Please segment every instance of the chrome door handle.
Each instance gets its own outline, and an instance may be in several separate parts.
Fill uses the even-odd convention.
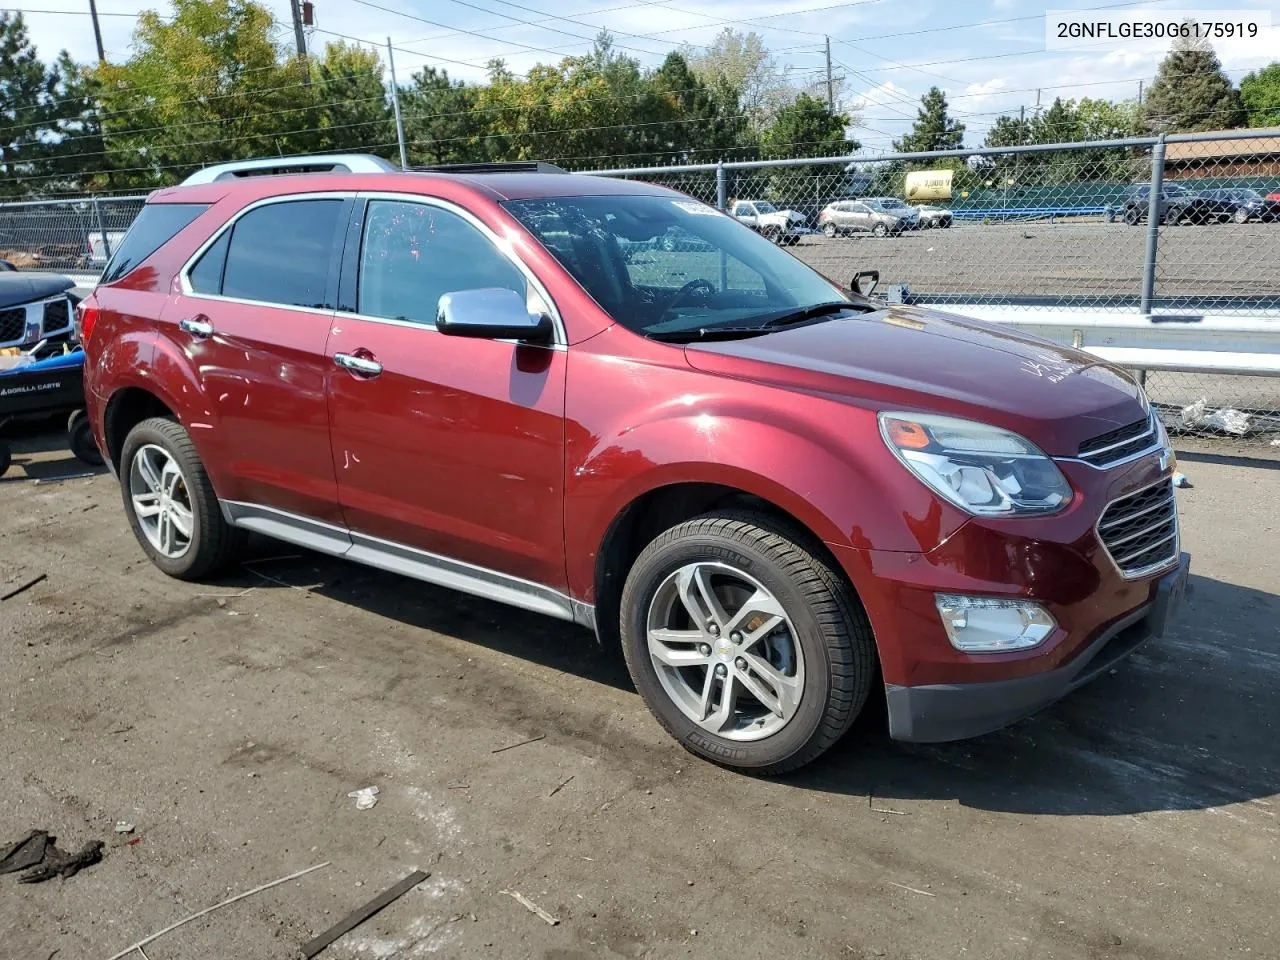
[[[364,377],[377,377],[383,370],[383,365],[378,361],[365,357],[341,353],[336,353],[333,359],[338,366]]]
[[[198,338],[204,339],[213,335],[215,331],[212,323],[205,319],[193,318],[187,318],[179,321],[178,326],[184,331]]]

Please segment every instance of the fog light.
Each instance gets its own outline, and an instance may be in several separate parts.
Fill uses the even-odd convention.
[[[935,601],[945,630],[951,645],[962,652],[1004,652],[1030,649],[1042,643],[1057,626],[1050,614],[1038,604],[1019,600],[946,594],[936,594]]]

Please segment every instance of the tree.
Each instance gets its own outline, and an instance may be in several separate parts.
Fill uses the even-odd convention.
[[[390,157],[399,155],[388,92],[382,78],[382,64],[377,53],[360,47],[340,42],[327,44],[324,57],[311,65],[311,96],[316,105],[308,112],[313,120],[312,130],[291,137],[290,152],[371,152]],[[291,119],[287,126],[296,128],[304,126]]]
[[[830,111],[825,100],[800,93],[793,102],[779,109],[773,121],[761,136],[761,154],[766,159],[781,159],[848,155],[856,152],[861,144],[848,136],[849,119],[847,115]],[[804,165],[774,169],[768,175],[768,189],[774,199],[783,203],[814,202],[820,206],[826,196],[835,193],[843,193],[844,173],[839,165]]]
[[[1252,127],[1272,127],[1280,124],[1280,62],[1274,62],[1262,70],[1251,72],[1243,78],[1240,84],[1240,95],[1246,115],[1246,125]]]
[[[172,183],[203,164],[292,152],[316,141],[317,111],[323,103],[304,82],[308,65],[285,55],[272,38],[276,26],[268,9],[251,0],[175,0],[171,19],[162,19],[154,10],[140,13],[133,41],[133,55],[122,65],[103,65],[93,72],[100,89],[102,127],[116,181],[142,187]]]
[[[722,85],[736,91],[741,108],[757,131],[763,129],[781,107],[794,100],[796,92],[788,82],[787,71],[767,49],[761,36],[754,32],[743,33],[727,26],[707,48],[697,48],[686,44],[679,51],[693,73],[709,87],[716,88]]]
[[[449,78],[445,70],[427,66],[411,76],[411,86],[399,90],[409,157],[411,165],[430,165],[465,162],[479,162],[496,156],[486,135],[491,129],[488,111],[480,108],[480,89]]]
[[[1236,128],[1246,121],[1240,94],[1223,71],[1219,60],[1208,41],[1194,37],[1180,38],[1173,43],[1169,53],[1161,63],[1144,105],[1144,115],[1149,127],[1158,132],[1189,132]]]
[[[901,139],[894,142],[894,150],[898,152],[930,152],[962,148],[966,125],[949,116],[946,95],[935,85],[921,97],[921,105],[911,131]]]
[[[12,197],[42,190],[50,181],[42,163],[49,156],[48,140],[54,121],[53,103],[56,78],[39,58],[29,38],[22,14],[0,13],[0,125],[0,195]]]

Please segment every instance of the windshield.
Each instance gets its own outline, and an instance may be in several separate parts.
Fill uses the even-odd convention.
[[[754,206],[758,213],[769,213],[776,212],[776,208],[769,202],[755,202]]]
[[[888,198],[882,201],[883,206],[893,208],[900,208],[908,206],[904,201],[896,198]]]
[[[580,196],[576,197],[506,201],[503,206],[532,232],[605,311],[626,328],[645,335],[672,334],[684,331],[757,325],[778,314],[836,302],[848,302],[848,295],[795,258],[736,221],[697,201],[670,196]]]
[[[1185,188],[1171,184],[1165,184],[1162,189],[1167,196],[1185,196],[1188,192]]]

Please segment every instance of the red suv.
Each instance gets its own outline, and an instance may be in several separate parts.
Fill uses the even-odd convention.
[[[545,170],[398,173],[361,157],[318,174],[215,168],[152,196],[80,313],[89,409],[98,443],[119,475],[126,513],[144,551],[170,576],[202,579],[228,562],[245,530],[593,627],[602,641],[620,641],[634,682],[661,724],[693,753],[740,770],[776,774],[812,760],[841,736],[883,682],[892,737],[925,742],[978,735],[1030,714],[1102,672],[1167,623],[1186,580],[1166,435],[1142,390],[1129,375],[1088,355],[966,318],[877,302],[855,282],[845,291],[725,214],[663,187]]]

